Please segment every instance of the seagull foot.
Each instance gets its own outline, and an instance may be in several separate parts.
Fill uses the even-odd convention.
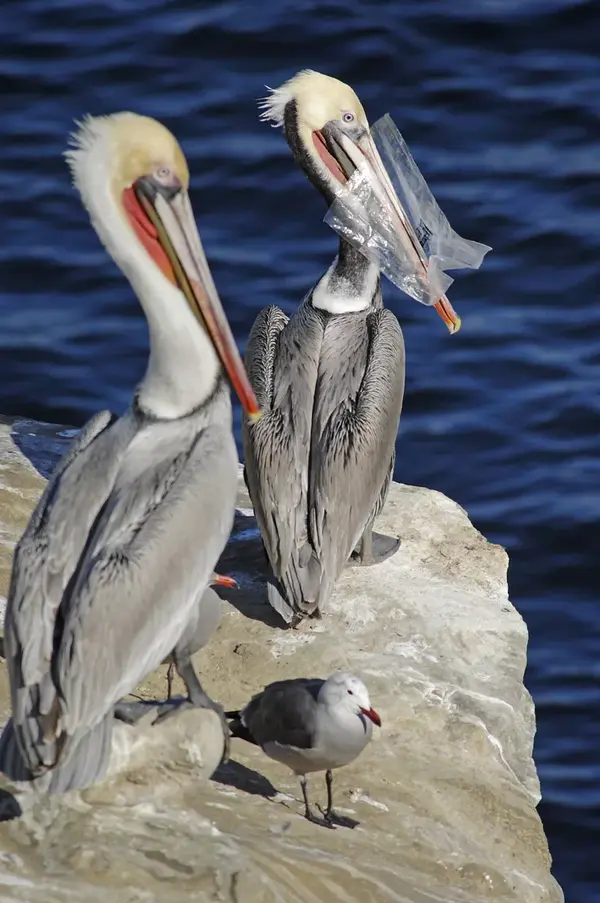
[[[394,555],[398,550],[401,544],[401,539],[394,537],[390,537],[383,534],[372,532],[368,538],[365,534],[351,555],[347,563],[346,567],[369,566],[380,564]]]
[[[338,814],[335,810],[331,810],[325,812],[323,817],[325,821],[329,823],[331,827],[337,826],[352,829],[356,828],[361,823],[354,819]]]
[[[336,825],[329,819],[325,817],[320,817],[315,814],[310,810],[307,810],[304,815],[305,819],[314,824],[331,829],[335,829]]]

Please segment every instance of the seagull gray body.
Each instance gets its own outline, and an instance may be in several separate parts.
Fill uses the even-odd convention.
[[[378,267],[341,237],[337,258],[291,318],[275,306],[261,311],[250,333],[245,356],[246,369],[265,416],[255,424],[244,418],[242,431],[246,481],[272,572],[267,599],[288,624],[296,625],[303,617],[320,616],[344,567],[350,562],[367,565],[382,562],[399,548],[399,540],[373,534],[373,522],[384,505],[394,471],[395,445],[404,394],[405,354],[402,332],[394,314],[383,307]],[[335,195],[333,174],[349,162],[338,140],[326,143],[308,123],[316,108],[322,106],[330,82],[298,77],[276,92],[268,111],[284,125],[286,137],[298,164],[330,204]],[[344,123],[327,123],[337,135]]]
[[[69,158],[74,180],[99,236],[134,288],[149,322],[150,352],[147,370],[128,411],[118,420],[105,411],[87,423],[55,470],[15,551],[5,622],[4,644],[11,691],[12,715],[0,738],[0,771],[40,792],[55,793],[86,787],[103,777],[109,763],[114,706],[148,676],[172,650],[179,647],[178,668],[188,690],[186,705],[220,708],[203,690],[180,640],[192,621],[233,524],[237,486],[237,453],[232,433],[230,392],[225,380],[226,371],[250,414],[257,406],[208,269],[187,195],[188,170],[176,139],[157,121],[125,113],[88,120],[81,125]],[[177,714],[175,706],[159,718]]]
[[[260,746],[267,756],[287,766],[300,778],[305,802],[305,816],[312,821],[322,822],[311,811],[307,797],[306,775],[313,772],[327,771],[328,813],[332,815],[332,770],[348,764],[355,760],[371,741],[373,724],[381,725],[380,718],[371,706],[367,689],[357,676],[337,671],[326,680],[301,678],[274,682],[253,697],[241,711],[227,712],[232,736]]]

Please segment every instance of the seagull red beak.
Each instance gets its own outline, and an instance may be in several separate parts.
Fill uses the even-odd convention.
[[[361,712],[367,717],[376,725],[381,728],[381,721],[380,717],[376,711],[372,708],[368,709],[360,707]]]

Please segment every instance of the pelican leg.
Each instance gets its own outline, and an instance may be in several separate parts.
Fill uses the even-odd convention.
[[[174,664],[172,661],[169,665],[166,675],[167,683],[167,701],[170,701],[172,697],[173,673],[174,669]]]
[[[400,538],[391,537],[377,533],[372,530],[372,526],[368,526],[365,530],[358,544],[352,553],[346,567],[365,566],[377,565],[390,558],[399,549],[401,542]]]
[[[322,819],[311,810],[308,798],[307,779],[305,775],[300,775],[299,778],[304,799],[305,809],[304,817],[309,821],[317,825],[333,829],[335,826],[330,820],[324,817]]]
[[[353,829],[360,824],[356,820],[337,814],[333,808],[333,794],[332,790],[333,780],[332,770],[327,770],[325,776],[327,791],[327,807],[324,816],[324,820],[330,822],[332,827],[336,825]]]
[[[185,684],[188,694],[188,698],[168,709],[157,718],[155,724],[174,716],[184,708],[201,708],[212,709],[220,717],[225,741],[224,753],[222,762],[226,762],[229,756],[230,740],[230,733],[228,723],[222,706],[210,698],[203,688],[194,669],[190,656],[179,656],[176,649],[173,653],[174,665],[180,677]]]

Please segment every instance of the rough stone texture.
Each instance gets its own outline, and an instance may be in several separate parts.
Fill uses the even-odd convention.
[[[163,769],[172,770],[176,767],[193,768],[195,780],[208,780],[213,775],[223,758],[224,738],[220,720],[214,712],[201,709],[185,709],[175,718],[154,724],[158,714],[171,706],[166,702],[160,702],[156,705],[144,704],[145,714],[134,726],[115,719],[113,730],[111,756],[107,772],[103,782],[108,784],[124,776],[127,780],[134,781],[138,772],[150,769],[157,774]],[[31,809],[32,805],[30,797],[38,796],[28,783],[11,783],[1,776],[2,785],[16,800],[21,808]]]
[[[299,787],[290,772],[240,741],[233,741],[232,761],[209,781],[185,742],[150,747],[152,740],[136,742],[136,758],[104,784],[81,793],[28,804],[21,817],[1,825],[0,900],[55,901],[163,901],[230,901],[236,903],[343,901],[411,903],[499,900],[532,903],[564,899],[551,874],[548,849],[536,808],[540,790],[531,754],[535,725],[533,704],[522,682],[526,659],[527,628],[507,598],[507,555],[476,532],[464,511],[439,493],[395,483],[377,529],[402,536],[401,551],[382,567],[345,571],[324,619],[297,631],[283,630],[264,601],[264,559],[242,480],[234,535],[217,569],[238,579],[240,590],[227,592],[226,614],[216,636],[195,661],[207,690],[228,707],[238,706],[266,682],[288,676],[325,676],[336,668],[353,669],[365,679],[384,726],[359,760],[335,774],[336,807],[362,822],[358,829],[327,831],[302,820]],[[0,593],[6,592],[12,548],[44,483],[37,470],[45,474],[66,442],[57,428],[19,421],[0,427]],[[165,696],[164,666],[137,691],[145,699]],[[324,801],[325,785],[317,775],[311,779],[314,798]],[[0,669],[0,707],[7,712],[6,674]]]

